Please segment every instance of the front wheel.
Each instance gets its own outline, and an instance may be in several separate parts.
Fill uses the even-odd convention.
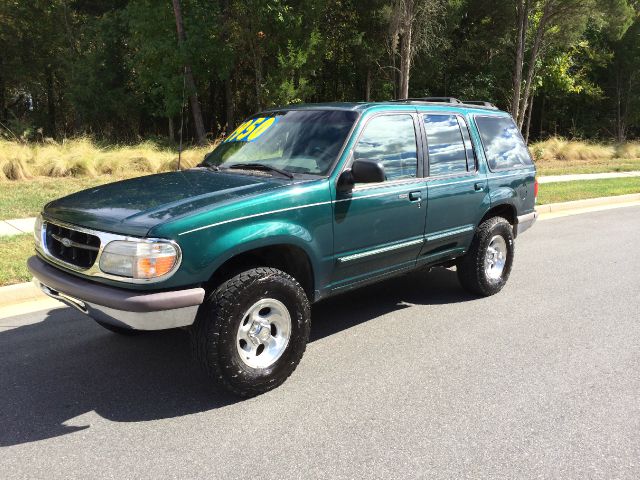
[[[211,379],[237,395],[247,397],[258,395],[281,385],[296,368],[304,353],[310,332],[310,305],[304,290],[293,277],[277,269],[262,267],[245,271],[226,281],[213,292],[201,307],[191,332],[192,344],[196,358]]]
[[[512,227],[508,221],[501,217],[494,217],[484,221],[478,228],[470,248],[466,255],[457,264],[458,278],[463,287],[472,293],[484,296],[489,296],[497,293],[503,288],[507,281],[511,271],[514,255],[514,240]]]

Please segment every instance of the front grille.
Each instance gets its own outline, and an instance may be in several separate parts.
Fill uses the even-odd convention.
[[[100,246],[100,240],[97,236],[64,227],[51,223],[47,223],[46,228],[46,247],[49,254],[60,260],[83,269],[88,269],[93,265],[97,257]]]

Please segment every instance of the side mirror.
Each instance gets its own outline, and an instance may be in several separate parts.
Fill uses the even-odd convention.
[[[352,164],[351,168],[344,171],[339,178],[337,184],[338,191],[347,192],[351,190],[356,183],[375,183],[384,182],[386,179],[384,168],[381,163],[370,160],[355,160]]]
[[[386,179],[384,168],[381,163],[370,160],[355,160],[352,165],[351,170],[354,182],[355,183],[375,183],[384,182]]]

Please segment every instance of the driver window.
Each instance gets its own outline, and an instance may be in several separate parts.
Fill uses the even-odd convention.
[[[387,181],[391,181],[417,177],[417,164],[418,166],[416,139],[413,119],[411,115],[381,115],[369,121],[354,150],[353,160],[368,160],[381,162],[384,167]]]

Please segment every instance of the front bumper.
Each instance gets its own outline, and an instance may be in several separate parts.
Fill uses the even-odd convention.
[[[62,302],[88,315],[96,320],[120,327],[141,330],[157,330],[188,326],[194,322],[198,308],[204,300],[205,292],[203,288],[194,288],[154,293],[147,293],[116,288],[98,284],[76,277],[51,266],[39,258],[35,256],[28,259],[27,265],[34,278],[34,282],[45,294]]]
[[[523,215],[517,217],[517,235],[519,235],[533,226],[538,216],[538,212],[534,210],[533,212]]]

